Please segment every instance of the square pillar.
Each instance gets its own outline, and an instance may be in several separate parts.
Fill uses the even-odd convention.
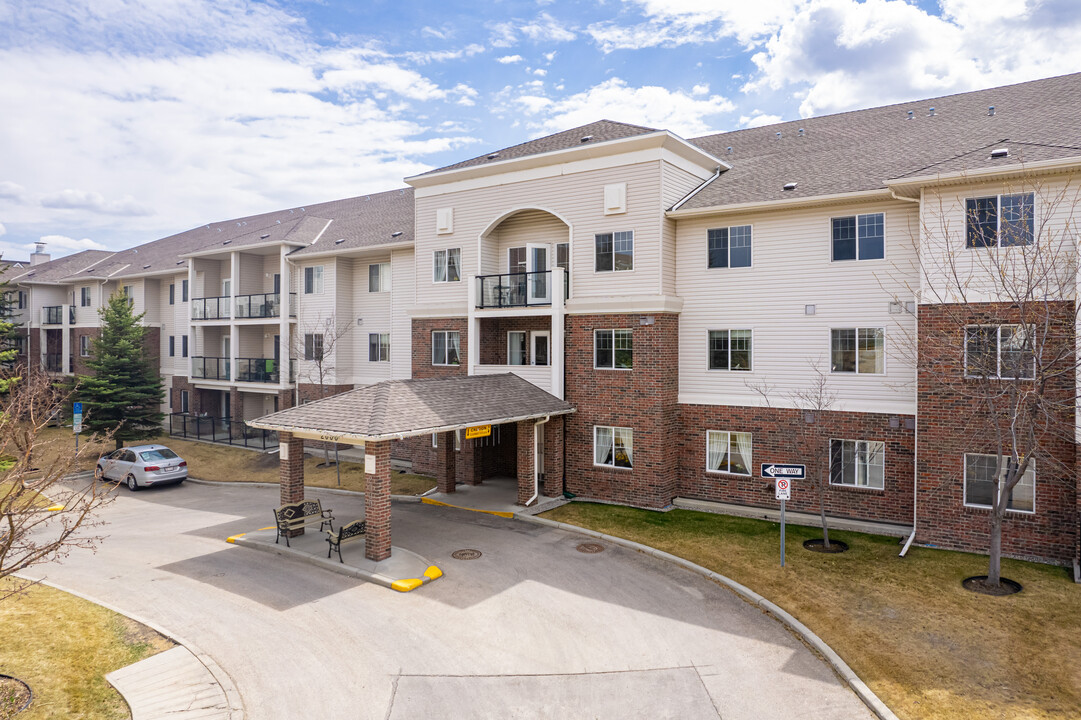
[[[564,438],[563,425],[565,416],[552,417],[543,427],[545,432],[544,455],[544,477],[542,492],[546,497],[556,497],[562,494],[563,488],[564,460]]]
[[[517,422],[517,469],[518,491],[517,504],[524,506],[533,495],[534,487],[534,421],[529,420]]]
[[[295,437],[290,433],[282,432],[279,435],[280,477],[280,501],[282,505],[297,502],[304,500],[304,463],[303,440]],[[289,537],[295,537],[304,534],[304,527],[290,531]]]
[[[480,466],[480,454],[483,448],[476,446],[476,440],[467,440],[463,439],[461,449],[456,462],[458,471],[458,482],[473,486],[479,485],[481,481]]]
[[[455,435],[453,431],[439,433],[438,444],[436,451],[436,469],[437,491],[441,493],[454,493],[456,484],[456,466]]]
[[[374,457],[374,474],[366,474],[365,515],[366,524],[365,555],[367,559],[378,562],[391,557],[391,543],[390,454],[390,440],[365,443],[365,454]],[[453,439],[451,449],[453,454]]]

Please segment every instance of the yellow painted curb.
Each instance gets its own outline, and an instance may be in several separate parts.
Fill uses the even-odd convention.
[[[432,580],[442,577],[443,573],[439,567],[433,565],[428,567],[424,572],[424,576]]]
[[[46,508],[46,511],[53,512],[61,511],[65,509],[65,505],[57,504]]]
[[[514,512],[492,511],[473,508],[455,505],[427,498],[422,498],[420,503],[438,506],[448,507],[465,510],[492,515],[505,518],[514,518]]]
[[[226,542],[231,543],[235,543],[237,539],[243,537],[247,533],[240,533],[226,538]]]
[[[405,579],[394,581],[391,585],[392,589],[401,592],[408,592],[415,589],[423,584],[423,580],[416,578]]]

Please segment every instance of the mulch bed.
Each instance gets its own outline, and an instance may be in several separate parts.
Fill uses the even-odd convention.
[[[824,542],[820,537],[803,541],[804,548],[814,552],[834,554],[842,553],[848,550],[849,546],[844,542],[837,540],[831,540],[828,548],[825,546]]]
[[[32,698],[31,690],[22,680],[5,675],[0,675],[0,720],[6,720],[14,717],[28,707]]]
[[[998,596],[1006,596],[1021,592],[1023,588],[1021,584],[1015,581],[1002,577],[998,586],[991,585],[987,583],[987,576],[975,576],[964,579],[962,583],[965,588],[969,591],[987,595]]]

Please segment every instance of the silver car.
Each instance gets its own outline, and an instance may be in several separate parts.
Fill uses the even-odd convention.
[[[95,478],[124,482],[132,492],[148,486],[183,482],[188,476],[187,463],[169,448],[161,445],[142,445],[118,449],[104,455],[98,459],[95,470]]]

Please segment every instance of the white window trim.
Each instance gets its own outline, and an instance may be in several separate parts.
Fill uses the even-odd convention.
[[[831,327],[827,336],[827,357],[830,363],[830,374],[843,377],[882,377],[888,374],[888,361],[886,327],[882,326],[847,326],[843,327]],[[884,369],[880,372],[859,372],[859,333],[861,329],[881,330],[883,334],[883,343],[882,350],[883,360],[882,365]],[[837,330],[856,329],[856,371],[832,371],[832,331]]]
[[[709,437],[711,433],[725,433],[728,437],[728,451],[731,452],[732,434],[739,431],[706,430],[705,455],[706,460],[705,467],[707,473],[715,475],[726,475],[738,477],[753,477],[754,472],[753,459],[753,433],[741,433],[751,435],[752,449],[751,458],[747,459],[748,473],[741,473],[724,470],[716,470],[709,468]]]
[[[80,357],[90,357],[90,337],[87,335],[80,335]]]
[[[738,225],[720,226],[706,228],[706,237],[705,250],[706,248],[705,269],[708,271],[734,271],[748,270],[754,267],[755,232],[753,223],[742,223]],[[731,227],[744,227],[746,226],[751,228],[751,264],[746,266],[731,267]],[[709,239],[708,234],[709,230],[716,230],[719,229],[725,229],[729,230],[728,266],[724,267],[709,267]]]
[[[433,283],[440,284],[461,282],[463,274],[461,247],[450,247],[433,250]],[[458,280],[449,280],[449,254],[451,250],[458,250]],[[436,255],[441,252],[445,254],[444,271],[444,275],[443,279],[435,279],[436,259]]]
[[[827,477],[829,485],[839,487],[853,488],[883,492],[885,491],[887,466],[886,457],[887,442],[880,440],[872,440],[849,438],[837,438],[831,437],[828,442],[827,451],[829,464]],[[832,471],[833,463],[832,442],[845,442],[866,443],[871,442],[882,443],[883,447],[883,462],[882,466],[883,472],[883,486],[880,488],[869,485],[860,485],[852,483],[836,483],[832,481]]]
[[[368,293],[386,293],[390,292],[391,278],[391,264],[388,262],[383,262],[379,263],[369,263],[368,268]],[[371,284],[371,266],[379,267],[378,275],[379,289],[372,291]],[[386,268],[386,273],[381,269],[384,267]]]
[[[635,230],[623,230],[619,231],[603,231],[594,233],[593,248],[594,257],[593,270],[593,275],[605,275],[617,273],[634,273],[637,269],[637,264],[635,258],[637,246],[635,234]],[[630,269],[617,270],[615,267],[615,250],[614,246],[615,240],[615,235],[619,232],[630,232],[632,236],[632,265]],[[602,234],[609,234],[613,236],[613,268],[610,270],[597,270],[597,262],[596,237]]]
[[[1033,349],[1033,368],[1032,377],[1001,376],[1002,365],[1001,356],[1001,329],[1022,327],[1021,323],[1007,323],[999,325],[964,325],[962,337],[963,353],[963,376],[967,379],[997,379],[1010,381],[1019,380],[1034,382],[1036,373],[1036,362],[1035,353]],[[971,375],[968,371],[968,347],[967,338],[969,329],[984,328],[996,327],[996,375]]]
[[[444,330],[433,330],[431,334],[432,336],[431,350],[432,360],[432,366],[439,367],[460,367],[461,365],[460,331]],[[454,364],[445,362],[446,358],[446,352],[444,352],[444,363],[439,363],[435,362],[434,351],[435,344],[434,341],[434,336],[437,334],[443,334],[448,335],[453,333],[459,336],[459,362]],[[444,348],[446,351],[447,345],[446,338],[444,344]]]
[[[633,428],[624,426],[609,426],[593,425],[593,443],[591,449],[591,460],[594,467],[620,471],[633,471],[634,467],[634,462],[633,458],[636,451],[633,450]],[[631,467],[625,467],[614,465],[614,448],[613,451],[613,465],[596,463],[596,454],[597,432],[600,428],[609,429],[613,431],[613,444],[614,442],[614,430],[628,430],[631,434],[632,448]]]
[[[738,373],[741,377],[745,375],[749,376],[754,374],[756,365],[755,356],[755,350],[756,344],[754,339],[755,335],[754,328],[746,327],[738,328],[710,328],[706,330],[706,358],[705,367],[708,372],[733,373]],[[741,331],[745,330],[751,332],[751,350],[750,357],[751,367],[746,370],[731,370],[731,336],[729,336],[730,349],[729,350],[729,368],[710,368],[710,332],[728,331],[730,333],[734,330]]]
[[[970,508],[988,510],[993,510],[992,506],[988,505],[969,503],[967,499],[967,460],[970,455],[977,456],[995,457],[995,455],[988,453],[963,453],[963,462],[961,483],[963,492],[963,506]],[[1023,510],[1006,507],[1006,513],[1015,513],[1023,515],[1036,515],[1036,471],[1035,460],[1031,460],[1029,466],[1032,472],[1033,504],[1033,510]],[[1021,485],[1020,481],[1015,488]]]
[[[368,362],[377,363],[390,363],[390,332],[368,332]],[[385,334],[387,338],[387,360],[380,359],[372,360],[371,357],[371,337],[376,336],[380,339],[376,341],[379,343],[379,354],[381,354],[382,344],[382,338]]]
[[[969,250],[982,250],[997,249],[1003,247],[1009,248],[1014,247],[1026,247],[1036,243],[1035,235],[1039,226],[1036,217],[1036,200],[1034,192],[1022,192],[1020,193],[1000,193],[996,195],[978,195],[964,198],[963,207],[963,215],[965,220],[964,241],[964,249]],[[1012,245],[1002,246],[1000,242],[1002,217],[1001,207],[1003,197],[1007,196],[1014,197],[1024,195],[1033,197],[1032,209],[1033,219],[1033,242],[1025,245]],[[996,204],[996,225],[994,245],[990,246],[968,246],[968,224],[969,220],[967,206],[968,200],[977,200],[995,198]]]
[[[323,265],[304,266],[300,280],[302,288],[302,295],[322,295],[324,292],[324,287],[325,273]],[[312,289],[309,293],[307,289],[307,276],[308,270],[312,270]]]
[[[830,263],[871,262],[889,260],[886,227],[886,219],[887,213],[884,211],[879,212],[857,213],[853,215],[845,215],[831,216],[828,221],[828,230]],[[883,215],[883,258],[876,258],[864,259],[860,257],[859,242],[860,238],[859,231],[859,217],[868,215]],[[832,228],[833,220],[848,217],[856,217],[856,257],[849,260],[835,260],[833,256],[833,235]]]
[[[611,370],[628,372],[634,369],[633,329],[628,328],[595,328],[593,331],[594,342],[593,343],[593,368],[599,370]],[[615,342],[614,333],[618,331],[625,332],[630,332],[632,337],[632,346],[631,350],[632,356],[632,364],[630,368],[617,367],[615,364]],[[597,366],[597,332],[609,332],[613,333],[612,340],[612,354],[613,362],[612,366]]]

